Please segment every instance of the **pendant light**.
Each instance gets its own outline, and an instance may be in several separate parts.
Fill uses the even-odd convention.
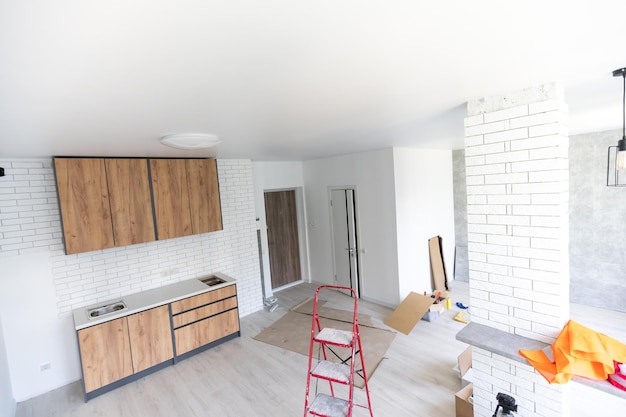
[[[623,79],[623,128],[622,137],[618,142],[617,146],[609,146],[608,150],[607,165],[607,186],[621,187],[626,186],[626,68],[622,68],[617,70],[613,71],[613,76],[616,77],[621,76]]]

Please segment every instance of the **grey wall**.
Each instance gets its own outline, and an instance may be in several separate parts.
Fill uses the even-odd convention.
[[[620,188],[606,187],[607,147],[616,144],[622,135],[622,131],[607,131],[570,136],[569,158],[570,168],[570,242],[569,246],[570,258],[570,302],[619,311],[626,312],[626,238],[626,187]],[[459,256],[462,251],[458,248],[467,245],[467,227],[464,150],[458,150],[453,152],[454,172],[455,227],[457,247],[457,279],[466,280],[460,271],[466,271],[468,260]]]
[[[454,199],[455,245],[456,243],[455,253],[454,280],[469,281],[468,262],[467,237],[467,204],[466,183],[465,154],[464,150],[456,150],[452,152],[453,160],[453,177]]]
[[[570,302],[583,304],[620,311],[626,311],[626,242],[626,188],[606,187],[607,147],[615,144],[622,136],[622,131],[610,131],[570,136],[569,158],[570,162],[570,275],[571,279]]]

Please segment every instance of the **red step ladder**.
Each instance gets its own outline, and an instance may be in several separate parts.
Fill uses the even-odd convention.
[[[353,407],[360,407],[369,410],[370,417],[374,417],[372,410],[367,377],[365,368],[357,317],[358,299],[355,292],[350,287],[323,285],[318,288],[315,293],[308,365],[306,392],[304,410],[304,417],[311,415],[323,417],[352,417]],[[322,328],[318,311],[318,302],[320,290],[333,289],[350,292],[354,301],[352,331],[329,328]],[[355,374],[363,378],[365,393],[367,397],[367,405],[354,403],[354,382]],[[315,398],[310,402],[310,387],[312,378],[329,381],[330,395],[317,392],[317,382]],[[347,399],[335,395],[334,383],[348,386]],[[343,359],[337,352],[338,348],[347,348],[341,350],[350,352]],[[361,369],[355,369],[355,360],[358,352]],[[319,348],[319,353],[314,365],[314,346]],[[329,357],[331,355],[335,360],[331,361]]]

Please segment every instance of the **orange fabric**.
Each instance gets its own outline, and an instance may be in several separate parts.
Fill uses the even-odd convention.
[[[613,361],[626,362],[626,346],[617,340],[592,330],[576,322],[570,320],[564,327],[552,347],[554,362],[550,360],[542,350],[520,350],[519,353],[550,383],[566,384],[574,375],[599,380],[606,380],[609,374],[615,373]]]

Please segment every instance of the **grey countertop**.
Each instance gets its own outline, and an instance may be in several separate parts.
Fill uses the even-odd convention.
[[[519,350],[539,350],[549,346],[548,344],[521,336],[507,333],[497,329],[488,326],[475,323],[470,323],[456,334],[456,339],[470,345],[478,347],[518,362],[529,365],[525,358],[519,354]],[[573,376],[572,381],[591,387],[622,398],[626,398],[626,392],[618,389],[605,380],[593,380],[577,376]]]
[[[97,303],[89,306],[78,308],[73,310],[73,314],[75,329],[78,330],[119,318],[173,302],[185,298],[221,288],[235,283],[235,279],[222,273],[213,273],[208,276],[217,276],[226,282],[211,286],[199,281],[205,277],[187,280],[153,289]],[[88,315],[88,310],[101,306],[117,302],[123,301],[126,306],[125,309],[103,315],[96,318],[90,318]]]

